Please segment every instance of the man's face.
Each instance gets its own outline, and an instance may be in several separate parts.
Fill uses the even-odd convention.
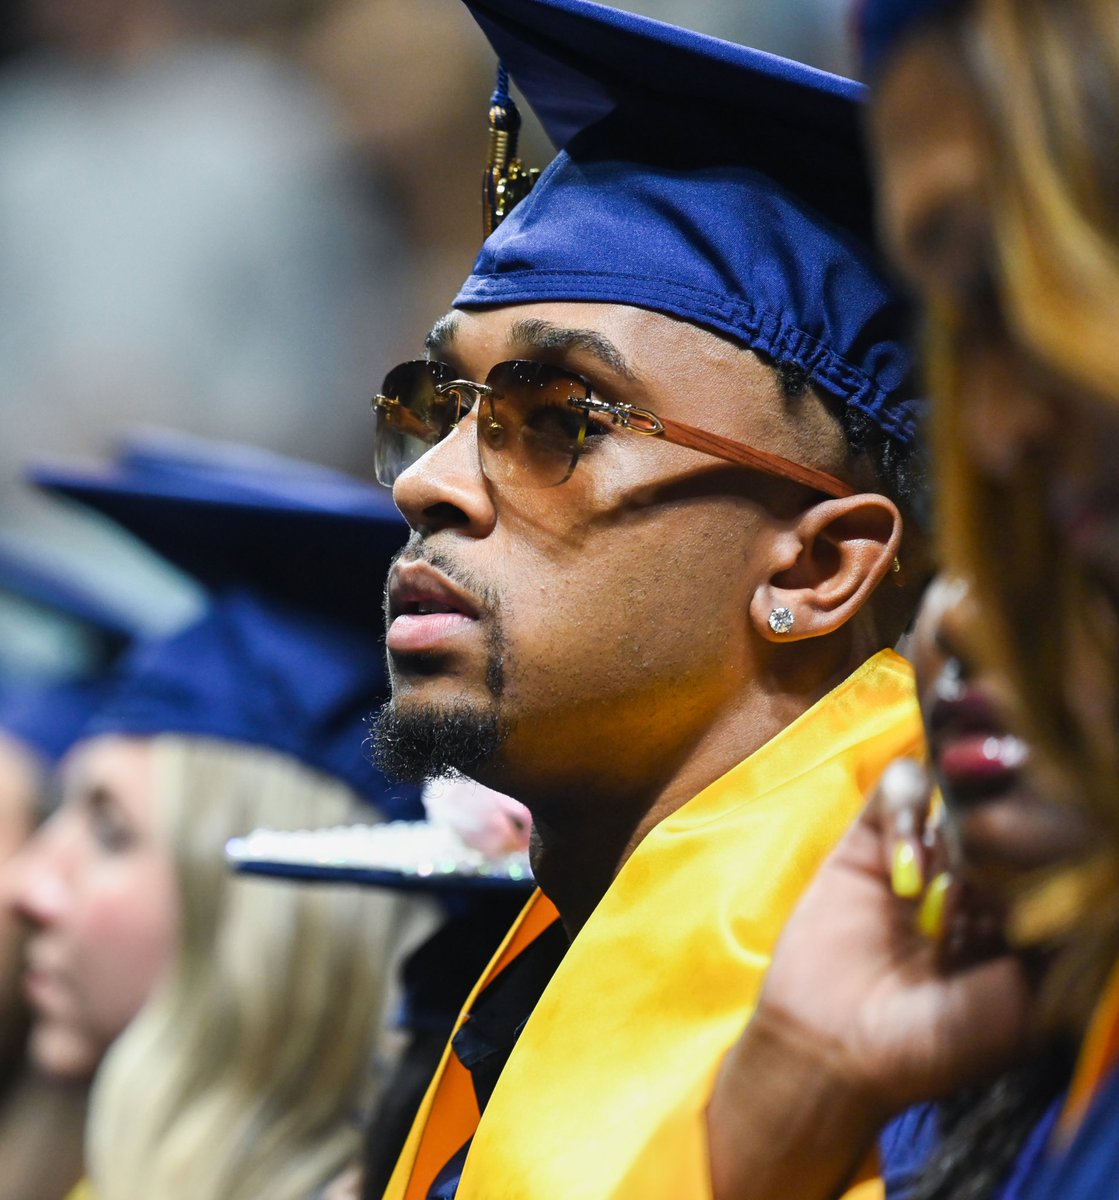
[[[480,471],[474,411],[397,480],[393,496],[415,532],[389,579],[387,647],[393,688],[392,711],[400,719],[458,714],[496,734],[443,761],[523,798],[540,794],[543,779],[560,789],[597,788],[608,772],[613,790],[642,789],[653,773],[669,772],[739,702],[744,680],[756,675],[758,646],[746,619],[750,598],[765,571],[759,550],[766,531],[792,514],[796,489],[691,450],[606,425],[592,428],[573,476],[557,487],[529,491],[492,483]],[[627,403],[792,456],[775,376],[755,356],[691,325],[640,309],[600,304],[555,303],[458,313],[435,327],[429,350],[460,377],[482,382],[495,363],[516,358],[548,362],[583,375],[602,399]]]

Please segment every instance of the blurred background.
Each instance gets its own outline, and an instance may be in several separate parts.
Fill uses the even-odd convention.
[[[0,67],[0,539],[34,555],[73,554],[74,545],[117,602],[154,603],[134,561],[114,538],[37,497],[20,480],[25,462],[47,456],[104,455],[122,430],[153,425],[256,444],[369,477],[369,400],[388,365],[419,353],[422,336],[468,272],[480,239],[479,175],[486,146],[485,114],[495,66],[483,37],[456,0],[5,0]],[[841,71],[848,69],[842,0],[628,0],[622,6]],[[528,121],[521,148],[528,161],[543,164],[551,151]]]

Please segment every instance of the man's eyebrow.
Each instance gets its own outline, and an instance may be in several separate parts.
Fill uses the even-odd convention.
[[[539,352],[581,350],[593,355],[618,374],[628,379],[636,379],[636,374],[616,345],[601,333],[592,329],[568,328],[561,327],[539,318],[527,318],[516,321],[511,327],[510,335],[513,342]]]
[[[425,349],[430,354],[437,354],[452,344],[456,338],[459,322],[458,314],[450,311],[437,320],[425,339]]]

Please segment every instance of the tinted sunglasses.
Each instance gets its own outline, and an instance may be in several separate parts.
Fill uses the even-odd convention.
[[[597,436],[614,426],[684,446],[734,464],[793,481],[833,497],[851,496],[856,490],[836,477],[740,442],[625,404],[609,403],[594,396],[585,378],[558,367],[526,359],[496,363],[482,383],[457,378],[452,367],[439,361],[413,360],[391,369],[372,404],[376,415],[375,471],[378,481],[388,487],[429,449],[442,440],[477,403],[477,442],[481,469],[487,478],[498,485],[538,489],[558,486],[571,478],[587,438]]]

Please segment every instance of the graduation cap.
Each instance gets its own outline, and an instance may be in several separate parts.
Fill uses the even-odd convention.
[[[960,0],[858,0],[853,13],[855,31],[864,70],[870,78],[879,70],[887,54],[920,23],[937,11],[954,6],[959,8]]]
[[[48,767],[57,764],[68,750],[82,735],[91,718],[108,694],[108,682],[103,678],[79,678],[46,683],[23,682],[0,690],[0,733],[26,746]]]
[[[72,627],[85,645],[73,669],[57,676],[41,677],[12,673],[0,685],[0,732],[26,745],[47,764],[55,764],[78,736],[105,695],[105,674],[112,662],[139,632],[132,616],[115,607],[86,580],[76,564],[39,558],[10,544],[0,546],[0,594],[29,607],[48,621],[59,620]]]
[[[407,537],[407,527],[386,490],[332,470],[253,448],[192,438],[152,435],[124,441],[120,455],[109,467],[80,469],[39,466],[28,472],[31,481],[56,494],[66,496],[109,517],[213,592],[251,582],[255,589],[376,632],[381,624],[381,599],[388,563]]]
[[[12,545],[0,545],[0,592],[16,598],[48,614],[59,616],[90,632],[109,654],[130,641],[136,632],[136,621],[130,614],[122,611],[89,585],[77,568],[69,569],[65,563],[38,558]]]
[[[864,89],[859,84],[794,62],[583,0],[465,0],[468,6],[560,153],[488,238],[454,305],[468,307],[568,300],[635,305],[674,315],[807,371],[820,388],[862,411],[890,436],[907,443],[915,437],[918,405],[908,390],[910,362],[904,343],[911,314],[886,281],[872,247],[873,193],[860,127]],[[499,163],[509,159],[511,130],[496,130],[492,150]],[[500,113],[505,103],[500,86],[493,105]]]
[[[162,453],[150,446],[125,451],[117,462],[100,471],[39,468],[31,476],[42,488],[74,498],[108,516],[208,587],[212,599],[202,617],[170,636],[138,640],[121,662],[111,691],[83,732],[87,736],[114,732],[142,736],[173,733],[241,742],[273,749],[336,778],[392,814],[417,812],[415,789],[389,784],[372,764],[365,749],[368,718],[387,694],[384,658],[377,634],[384,580],[390,559],[407,534],[404,522],[381,490],[336,473],[272,457],[267,468],[238,465],[236,456]]]

